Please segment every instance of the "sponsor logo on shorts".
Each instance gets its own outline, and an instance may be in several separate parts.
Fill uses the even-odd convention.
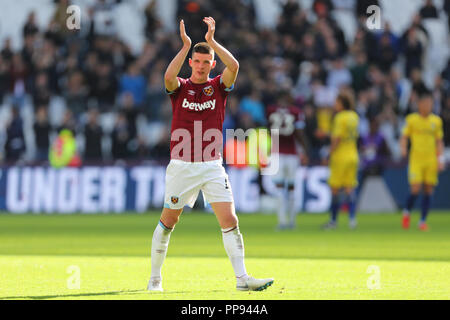
[[[211,85],[204,88],[203,89],[203,93],[208,96],[212,96],[214,92],[214,90],[212,86]]]
[[[175,196],[172,196],[171,199],[172,204],[177,204],[179,200],[179,198]]]

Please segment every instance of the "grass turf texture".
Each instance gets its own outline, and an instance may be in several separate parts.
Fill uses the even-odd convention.
[[[257,299],[450,299],[450,212],[432,212],[429,218],[430,232],[417,231],[417,213],[413,216],[411,230],[401,230],[399,215],[360,215],[358,230],[348,230],[346,217],[342,216],[337,230],[323,231],[318,227],[328,219],[325,215],[299,215],[299,228],[293,231],[275,232],[276,217],[263,215],[240,215],[240,225],[246,248],[246,263],[249,273],[257,277],[275,277],[275,283],[264,292],[240,292],[236,290],[233,272],[223,247],[220,229],[213,215],[201,213],[184,213],[172,236],[167,257],[163,270],[163,293],[149,293],[145,290],[150,275],[150,247],[153,230],[159,220],[159,212],[142,215],[133,214],[111,215],[0,215],[0,299]],[[68,289],[68,266],[79,266],[80,274],[80,289]],[[366,272],[371,264],[379,267],[380,289],[369,289],[367,283],[374,274]]]

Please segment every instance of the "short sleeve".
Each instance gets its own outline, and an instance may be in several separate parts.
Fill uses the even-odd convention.
[[[337,115],[334,120],[333,127],[331,135],[334,138],[340,138],[344,136],[344,127],[342,119],[343,118],[338,115]]]
[[[182,86],[184,86],[186,82],[186,79],[182,79],[184,78],[177,77],[179,85],[178,88],[172,91],[168,91],[167,88],[165,90],[167,94],[171,96],[174,95],[175,95],[181,90]]]
[[[402,135],[405,136],[409,137],[411,134],[411,117],[409,116],[407,116],[405,120],[405,124],[402,130]]]
[[[229,87],[227,88],[223,82],[222,79],[222,75],[220,75],[219,86],[221,89],[222,90],[227,93],[231,92],[234,88],[234,83]]]

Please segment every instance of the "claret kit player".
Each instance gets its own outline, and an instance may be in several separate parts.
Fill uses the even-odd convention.
[[[305,124],[303,115],[300,109],[291,104],[292,98],[288,92],[283,92],[278,99],[277,104],[267,108],[267,116],[270,129],[277,129],[279,137],[279,144],[278,153],[271,156],[271,161],[278,161],[278,171],[273,177],[273,179],[278,191],[278,218],[279,222],[277,230],[294,229],[297,212],[295,206],[294,184],[297,169],[300,165],[300,158],[297,151],[296,140],[302,146],[303,152],[303,161],[307,162],[307,149],[303,132]]]
[[[161,268],[167,252],[170,236],[182,212],[185,205],[193,206],[200,190],[211,205],[221,227],[224,246],[232,265],[237,281],[237,289],[257,291],[265,289],[273,283],[273,279],[256,279],[248,275],[244,263],[244,244],[239,228],[230,184],[222,163],[221,151],[222,143],[222,129],[227,95],[233,88],[239,69],[239,64],[229,51],[214,40],[215,22],[212,17],[206,17],[202,20],[209,27],[205,37],[206,41],[195,45],[189,62],[192,72],[189,80],[177,77],[191,47],[191,39],[186,35],[184,20],[180,20],[180,31],[183,47],[168,66],[164,77],[166,89],[171,98],[173,115],[171,134],[171,160],[166,170],[165,187],[165,201],[160,220],[153,234],[151,252],[151,276],[148,286],[149,291],[162,291]],[[217,65],[214,59],[215,52],[226,66],[222,74],[212,79],[209,78],[210,71]]]

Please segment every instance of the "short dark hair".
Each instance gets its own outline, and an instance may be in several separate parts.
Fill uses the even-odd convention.
[[[192,53],[194,53],[209,54],[214,55],[214,51],[211,47],[207,42],[201,42],[194,45]]]
[[[342,104],[345,110],[353,110],[354,108],[354,99],[353,94],[349,91],[344,91],[340,92],[337,98]]]
[[[420,99],[427,98],[432,96],[432,92],[425,84],[421,83],[415,88],[416,90],[416,92],[419,98]]]

